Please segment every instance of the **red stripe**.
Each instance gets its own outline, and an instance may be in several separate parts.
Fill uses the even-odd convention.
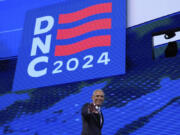
[[[66,39],[71,38],[82,35],[89,32],[102,29],[111,29],[111,19],[101,19],[93,21],[92,21],[81,25],[73,28],[67,29],[61,29],[60,31],[60,28],[57,32],[57,36],[56,39]]]
[[[75,12],[66,14],[60,14],[59,17],[59,24],[70,23],[80,20],[93,15],[104,13],[111,13],[112,11],[112,3],[102,3],[104,4],[100,4],[94,5],[89,7]]]
[[[102,36],[97,36],[86,39],[79,42],[68,45],[57,45],[55,48],[55,56],[64,56],[74,54],[88,49],[96,47],[110,46],[111,44],[111,36],[109,35],[106,35]]]

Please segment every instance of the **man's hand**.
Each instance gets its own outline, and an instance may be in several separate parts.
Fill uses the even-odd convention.
[[[98,114],[98,112],[93,104],[89,104],[91,105],[88,105],[88,111],[89,113],[93,113]]]

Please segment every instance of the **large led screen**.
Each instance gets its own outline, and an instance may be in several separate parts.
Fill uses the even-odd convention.
[[[126,32],[125,34],[126,26],[126,1],[112,0],[79,0],[78,3],[75,1],[69,1],[63,2],[33,10],[27,12],[24,27],[21,45],[19,47],[17,66],[13,86],[13,90],[19,90],[28,89],[47,86],[81,81],[98,78],[106,77],[114,75],[125,74],[125,42]],[[23,85],[18,82],[24,79],[24,83]]]

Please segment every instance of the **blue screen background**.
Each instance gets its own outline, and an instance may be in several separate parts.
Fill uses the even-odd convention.
[[[25,17],[27,11],[32,9],[41,7],[60,2],[67,1],[69,0],[42,0],[44,1],[38,0],[30,0],[26,1],[22,0],[12,0],[14,1],[6,0],[0,0],[0,14],[1,18],[0,25],[0,59],[5,59],[13,57],[18,55],[18,47],[20,46],[21,42],[21,38],[23,30]]]

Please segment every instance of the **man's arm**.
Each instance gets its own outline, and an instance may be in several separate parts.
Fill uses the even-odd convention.
[[[85,104],[82,108],[82,115],[85,117],[87,117],[93,114],[94,113],[96,113],[97,115],[98,111],[94,108],[96,107],[92,104],[86,103],[88,104]]]

